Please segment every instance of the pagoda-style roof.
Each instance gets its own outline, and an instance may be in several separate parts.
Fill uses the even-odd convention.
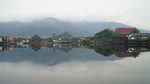
[[[134,29],[135,28],[118,28],[114,31],[124,35],[126,34],[130,34],[133,33]]]

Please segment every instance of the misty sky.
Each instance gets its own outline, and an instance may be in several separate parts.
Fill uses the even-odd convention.
[[[139,28],[148,29],[150,30],[150,16],[149,18],[150,12],[150,0],[0,0],[0,21],[28,21],[36,19],[44,18],[49,17],[54,17],[62,20],[73,21],[109,21],[120,22],[129,25]]]

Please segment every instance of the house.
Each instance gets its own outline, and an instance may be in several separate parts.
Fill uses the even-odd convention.
[[[4,50],[3,49],[3,48],[4,47],[0,46],[0,51]]]
[[[127,38],[124,36],[120,37],[116,37],[113,42],[114,48],[118,50],[123,49],[125,49],[127,45]]]
[[[129,36],[131,36],[138,39],[144,40],[148,40],[150,36],[150,33],[133,33]]]
[[[4,41],[2,39],[4,38],[0,37],[0,42]]]
[[[139,33],[139,30],[136,28],[118,28],[114,31],[119,33],[121,34],[124,35],[135,33]]]
[[[0,36],[0,43],[2,43],[13,42],[13,38],[9,37],[11,38],[7,37]]]

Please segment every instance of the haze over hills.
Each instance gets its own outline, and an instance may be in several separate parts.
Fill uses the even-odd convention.
[[[37,20],[30,22],[0,22],[0,35],[7,36],[14,36],[12,37],[19,36],[32,36],[36,34],[42,36],[52,36],[54,32],[56,34],[66,31],[67,31],[75,36],[82,36],[89,35],[93,35],[98,32],[106,28],[109,28],[114,29],[120,27],[132,27],[121,23],[111,22],[84,22],[86,21],[78,22],[72,22],[59,20],[55,18],[47,18],[45,19]]]

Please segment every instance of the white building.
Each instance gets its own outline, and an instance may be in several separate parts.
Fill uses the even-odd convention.
[[[0,38],[0,42],[2,42],[3,41],[1,36]]]

